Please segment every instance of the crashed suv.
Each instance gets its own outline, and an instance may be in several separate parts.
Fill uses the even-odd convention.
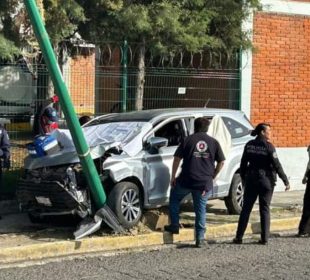
[[[204,116],[211,120],[210,128],[208,133],[218,139],[224,151],[226,159],[223,169],[214,183],[212,198],[224,198],[229,213],[240,213],[243,201],[243,189],[239,173],[239,167],[244,145],[251,138],[249,133],[252,127],[244,113],[240,111],[221,109],[187,109],[161,109],[103,115],[93,119],[83,126],[83,132],[90,147],[91,153],[108,198],[108,204],[124,227],[131,228],[139,222],[144,209],[156,208],[168,204],[170,187],[170,177],[174,152],[182,139],[194,132],[194,119]],[[94,215],[94,204],[69,131],[65,130],[57,130],[53,134],[62,149],[51,154],[36,158],[29,155],[25,160],[25,173],[18,186],[17,195],[21,209],[28,212],[32,221],[37,221],[45,216],[49,216],[73,214],[83,218]]]

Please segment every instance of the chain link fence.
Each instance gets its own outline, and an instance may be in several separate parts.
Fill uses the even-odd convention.
[[[128,46],[126,50],[119,44],[107,44],[100,47],[77,45],[74,50],[68,51],[60,56],[60,66],[64,80],[67,85],[78,116],[86,115],[93,116],[124,111],[134,111],[137,106],[137,89],[142,87],[143,96],[142,101],[142,109],[189,107],[210,107],[239,109],[240,81],[239,61],[237,52],[234,56],[213,54],[207,51],[197,54],[182,52],[172,56],[156,56],[146,51],[144,64],[143,68],[137,66],[137,48]],[[54,93],[46,67],[42,61],[38,60],[29,62],[26,58],[15,62],[1,62],[0,67],[0,122],[4,123],[10,137],[12,146],[12,169],[4,174],[5,189],[0,190],[0,192],[11,192],[17,179],[22,171],[23,163],[26,153],[25,144],[32,141],[35,135],[33,131],[34,120],[45,100]],[[62,118],[61,108],[58,104],[57,110]],[[61,120],[61,127],[65,127],[65,121]]]

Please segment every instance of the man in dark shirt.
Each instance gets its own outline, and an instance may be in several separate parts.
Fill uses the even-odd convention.
[[[169,206],[171,223],[170,225],[165,226],[165,230],[174,234],[179,234],[179,209],[180,203],[184,197],[190,193],[192,194],[195,214],[196,216],[195,221],[196,247],[201,247],[204,243],[204,239],[206,228],[206,204],[208,199],[212,192],[213,186],[213,181],[223,167],[225,158],[218,142],[213,138],[206,134],[210,123],[207,118],[196,118],[194,125],[195,133],[185,139],[179,146],[175,153],[172,170],[171,183],[171,189]],[[182,170],[178,178],[175,178],[180,162],[183,158]],[[216,167],[214,162],[217,162]]]

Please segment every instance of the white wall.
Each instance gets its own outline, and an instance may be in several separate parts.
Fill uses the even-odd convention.
[[[291,187],[291,190],[300,190],[306,188],[301,182],[305,172],[308,161],[308,155],[306,146],[301,148],[277,148],[277,153],[280,161],[285,172],[289,179]],[[279,177],[275,191],[284,191],[284,185],[281,179]],[[309,141],[310,143],[310,138]]]

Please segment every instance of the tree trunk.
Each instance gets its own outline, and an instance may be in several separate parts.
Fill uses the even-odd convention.
[[[143,108],[143,96],[144,92],[145,76],[145,42],[143,39],[143,43],[141,45],[139,50],[138,65],[137,85],[135,99],[135,110],[142,110]]]

